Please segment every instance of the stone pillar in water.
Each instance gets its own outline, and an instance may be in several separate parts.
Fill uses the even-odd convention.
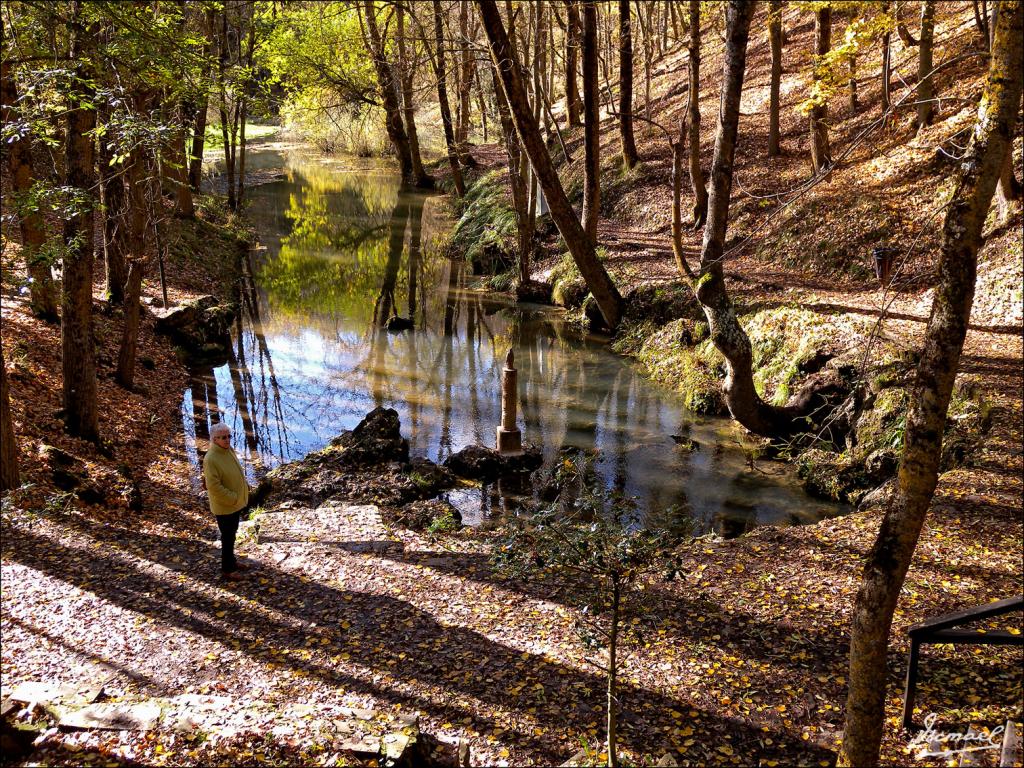
[[[510,349],[507,355],[502,373],[502,398],[501,425],[496,428],[496,450],[503,455],[517,454],[522,452],[521,431],[516,427],[517,409],[517,372],[514,366],[514,352]]]

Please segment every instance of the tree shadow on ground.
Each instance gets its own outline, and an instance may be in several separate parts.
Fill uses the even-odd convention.
[[[538,725],[543,734],[520,731],[515,740],[534,761],[550,762],[565,759],[563,730],[568,724],[601,721],[604,679],[545,658],[544,654],[523,652],[470,629],[445,624],[406,601],[386,595],[337,589],[279,569],[264,567],[257,572],[268,582],[262,587],[255,578],[229,586],[245,602],[229,607],[230,615],[221,622],[224,610],[210,586],[219,586],[215,572],[216,548],[195,541],[117,531],[79,519],[74,526],[102,546],[74,546],[48,535],[10,524],[4,542],[4,557],[91,592],[116,605],[217,642],[236,638],[241,653],[255,661],[269,661],[343,691],[373,696],[383,704],[417,708],[438,719],[469,718],[477,729],[497,726],[489,712],[507,710]],[[655,751],[658,733],[669,733],[676,724],[670,711],[692,704],[625,682],[621,688],[624,746],[644,754]],[[740,717],[724,717],[700,711],[698,718],[704,731],[731,737],[733,745],[748,754],[785,755],[790,759],[831,759],[831,753],[781,728],[767,731]],[[314,625],[340,635],[326,650],[310,645]],[[149,560],[138,564],[110,549],[126,547]],[[770,748],[761,746],[767,736],[775,742]]]

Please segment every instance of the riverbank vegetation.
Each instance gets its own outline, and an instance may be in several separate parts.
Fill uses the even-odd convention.
[[[94,0],[42,3],[3,1],[2,417],[4,738],[39,750],[25,761],[197,765],[219,762],[370,764],[405,753],[405,760],[491,764],[903,764],[910,735],[899,728],[905,629],[922,618],[1020,593],[1023,526],[1021,140],[1022,2],[990,2],[461,2],[215,2],[128,4]],[[387,435],[349,433],[264,477],[244,545],[257,572],[232,590],[206,571],[216,546],[188,452],[204,435],[184,432],[181,392],[198,385],[186,335],[157,333],[170,313],[217,317],[205,352],[227,359],[233,388],[247,386],[239,316],[260,317],[253,284],[251,186],[273,178],[250,164],[251,145],[284,137],[325,152],[393,157],[400,178],[393,183],[367,174],[349,217],[329,217],[329,188],[308,168],[302,195],[284,213],[290,233],[261,274],[281,316],[302,312],[311,294],[332,312],[364,319],[373,337],[415,328],[416,280],[438,277],[410,268],[408,318],[395,300],[397,262],[380,294],[364,264],[408,249],[419,257],[423,189],[446,193],[454,224],[445,248],[489,289],[523,303],[561,306],[582,334],[603,338],[698,416],[730,416],[750,437],[749,460],[789,462],[811,494],[850,505],[850,514],[807,526],[755,528],[736,538],[639,532],[574,453],[541,470],[470,449],[470,474],[410,455],[394,411],[374,410]],[[1020,650],[945,646],[928,651],[916,718],[936,711],[949,733],[1021,717]],[[17,683],[105,683],[107,704],[192,695],[254,717],[121,731],[53,729],[68,704],[50,696],[44,708],[6,705]],[[441,492],[507,472],[534,495],[506,529],[465,528]],[[413,713],[422,745],[358,725],[364,709],[379,724]],[[327,240],[352,258],[313,259],[307,244]],[[681,434],[674,450],[714,453]],[[368,236],[387,227],[402,243]]]

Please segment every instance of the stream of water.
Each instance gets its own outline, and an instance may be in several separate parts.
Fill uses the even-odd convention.
[[[739,430],[729,420],[698,417],[682,408],[679,398],[644,379],[601,340],[572,334],[557,310],[544,307],[518,307],[475,288],[476,281],[463,261],[445,258],[441,245],[454,224],[445,214],[442,198],[401,190],[397,173],[385,164],[351,158],[335,159],[269,149],[250,152],[250,167],[283,168],[280,179],[247,190],[248,215],[257,228],[260,246],[248,255],[236,299],[241,309],[228,365],[194,369],[181,406],[190,454],[195,463],[214,419],[232,426],[236,450],[247,459],[251,480],[277,465],[315,451],[378,405],[397,409],[412,452],[439,462],[469,443],[493,445],[500,416],[500,371],[508,348],[514,348],[519,377],[519,422],[524,441],[539,445],[550,462],[564,445],[597,451],[597,473],[606,486],[636,497],[645,517],[692,515],[699,529],[734,535],[758,524],[800,524],[840,513],[840,507],[806,496],[784,464],[752,460]],[[485,488],[451,495],[467,523],[480,523],[502,511],[505,500],[497,488]],[[415,329],[391,334],[381,324],[395,315],[411,321]],[[682,434],[696,441],[701,449],[688,454],[671,437]]]

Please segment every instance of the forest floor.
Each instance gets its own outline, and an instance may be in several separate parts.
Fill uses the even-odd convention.
[[[377,552],[308,542],[286,557],[274,545],[244,545],[254,569],[238,584],[219,580],[217,534],[198,489],[180,423],[186,371],[145,321],[140,352],[154,367],[139,369],[139,392],[127,393],[112,383],[110,356],[100,359],[101,430],[110,443],[103,451],[65,436],[60,426],[59,329],[33,319],[5,276],[2,332],[26,487],[5,499],[2,516],[2,675],[4,689],[25,681],[103,682],[108,698],[127,701],[189,693],[225,695],[243,703],[342,705],[419,714],[423,730],[447,741],[468,740],[474,765],[556,764],[587,747],[598,760],[603,729],[604,680],[572,629],[578,584],[549,578],[535,582],[509,581],[490,567],[488,535],[470,529],[437,536],[385,531],[400,546]],[[802,527],[760,529],[734,540],[699,539],[681,548],[683,580],[646,585],[659,607],[637,622],[644,638],[628,648],[621,675],[622,748],[632,762],[650,765],[666,753],[683,765],[832,765],[843,720],[850,613],[864,557],[873,542],[880,516],[867,511]],[[887,765],[914,761],[899,722],[908,626],[928,616],[1017,594],[1024,580],[1022,342],[1019,291],[1020,213],[987,244],[961,372],[976,379],[993,403],[993,425],[970,466],[943,474],[894,620],[882,759]],[[738,302],[797,302],[829,318],[839,312],[875,317],[887,305],[886,333],[913,347],[929,311],[928,270],[939,228],[929,211],[938,178],[924,172],[932,145],[913,146],[903,124],[887,139],[890,162],[883,167],[867,156],[818,187],[751,241],[727,267]],[[197,733],[47,730],[30,761],[49,764],[325,763],[332,754],[284,729],[270,734],[273,711],[242,725],[212,726]],[[917,720],[934,711],[942,731],[963,731],[971,723],[993,728],[1023,714],[1021,649],[936,646],[923,652]],[[623,282],[676,279],[667,240],[667,165],[653,133],[640,133],[643,168],[606,199],[616,214],[601,225],[609,266]],[[816,265],[822,241],[847,243],[843,253],[855,253],[866,229],[844,223],[870,216],[887,220],[890,233],[916,243],[893,292],[883,293],[844,264]],[[785,157],[753,179],[761,160],[750,154],[736,164],[743,187],[764,192],[805,176],[803,120],[793,114],[784,125]],[[86,504],[56,490],[36,450],[46,442],[81,458],[108,493],[104,504]],[[223,276],[177,270],[170,295],[177,302],[215,288]],[[117,343],[119,319],[104,313],[96,286],[100,350]],[[809,48],[805,13],[792,21],[793,56]],[[752,49],[751,95],[761,86],[767,45]],[[144,501],[139,513],[128,510],[129,478],[138,483]],[[704,97],[705,125],[714,125],[713,73]],[[737,225],[753,234],[756,206],[741,207]],[[834,141],[843,146],[857,126],[839,124]],[[937,137],[956,132],[954,116],[935,127]],[[989,624],[1021,632],[1020,616]],[[666,121],[678,115],[679,99],[664,103]],[[828,223],[807,229],[785,241],[807,219]],[[669,73],[680,63],[670,56],[660,66]],[[944,766],[940,757],[914,763]],[[716,72],[711,51],[705,71]],[[761,132],[763,120],[743,128]]]

